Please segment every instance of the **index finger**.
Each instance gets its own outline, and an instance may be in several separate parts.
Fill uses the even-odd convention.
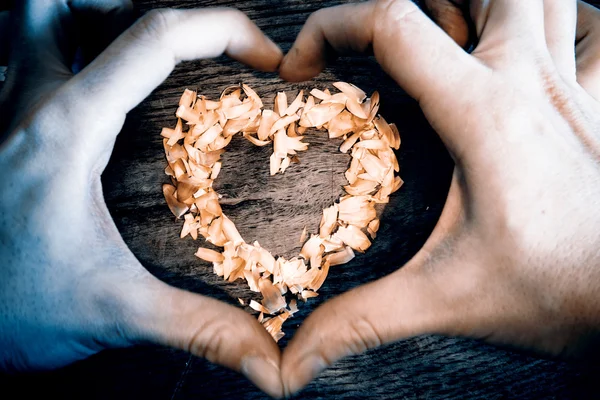
[[[63,89],[69,109],[77,110],[74,120],[70,121],[73,131],[86,132],[73,143],[86,162],[94,163],[111,146],[125,119],[125,115],[154,90],[171,72],[179,61],[217,57],[224,53],[230,57],[259,70],[275,71],[282,58],[281,50],[243,13],[235,9],[219,8],[176,10],[167,9],[151,11],[125,32],[80,73],[73,77]],[[103,121],[97,124],[90,124],[90,121]]]
[[[292,81],[307,80],[318,74],[325,66],[328,46],[338,53],[357,52],[365,52],[371,49],[384,70],[393,78],[413,97],[419,101],[428,97],[432,98],[454,94],[464,86],[464,81],[481,69],[481,65],[472,58],[432,21],[411,0],[387,0],[345,5],[319,10],[310,16],[291,49],[284,59],[280,68],[280,77]]]
[[[230,57],[259,70],[274,71],[278,66],[282,56],[280,49],[260,31],[258,27],[250,21],[246,15],[236,9],[214,8],[210,9],[180,10],[166,9],[154,10],[147,14],[113,43],[91,64],[73,79],[75,84],[89,94],[94,94],[86,101],[93,101],[95,106],[104,107],[113,105],[112,109],[125,113],[132,109],[166,78],[178,62],[197,59],[217,57],[224,53]],[[94,113],[98,111],[96,107],[92,107]]]

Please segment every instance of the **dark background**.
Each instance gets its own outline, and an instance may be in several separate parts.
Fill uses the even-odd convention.
[[[181,222],[175,222],[162,197],[161,183],[168,181],[163,172],[165,164],[160,127],[173,125],[177,99],[187,86],[213,98],[225,87],[242,81],[250,84],[270,104],[276,91],[286,90],[292,96],[301,88],[322,87],[338,80],[350,81],[370,93],[377,88],[381,95],[381,114],[399,126],[403,143],[398,155],[405,186],[395,195],[383,213],[381,230],[370,251],[346,265],[333,268],[318,297],[300,305],[300,312],[284,325],[285,337],[279,342],[283,348],[306,316],[323,301],[358,285],[384,276],[410,259],[424,242],[439,217],[449,185],[453,164],[440,141],[425,121],[416,104],[397,87],[370,58],[340,58],[313,81],[297,85],[282,82],[273,74],[256,73],[224,57],[214,60],[181,63],[168,79],[129,115],[103,179],[106,200],[115,221],[130,249],[151,272],[170,284],[239,305],[236,298],[252,296],[243,283],[228,284],[212,273],[212,268],[192,255],[201,242],[178,239]],[[539,359],[464,339],[421,336],[341,360],[321,374],[297,398],[490,398],[599,398],[598,369]],[[338,197],[349,157],[336,151],[338,144],[316,135],[309,137],[310,149],[300,156],[302,164],[290,167],[284,176],[268,177],[268,148],[257,148],[236,137],[228,147],[216,189],[225,196],[224,208],[247,240],[257,240],[275,254],[291,256],[298,251],[298,239],[303,226],[318,227],[321,209]],[[0,398],[40,396],[64,399],[155,399],[266,398],[240,375],[178,350],[146,346],[106,351],[58,371],[13,377],[0,376]],[[287,51],[308,15],[319,8],[334,5],[341,1],[163,1],[135,0],[138,14],[159,7],[233,6],[242,10]]]

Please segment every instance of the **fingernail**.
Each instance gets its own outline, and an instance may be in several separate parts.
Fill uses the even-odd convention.
[[[296,372],[288,383],[287,391],[286,395],[290,396],[296,393],[305,387],[308,383],[322,372],[328,365],[322,357],[315,355],[309,355],[300,362],[297,367]]]
[[[258,356],[249,356],[242,361],[241,368],[241,372],[259,388],[271,396],[278,398],[282,396],[283,392],[283,387],[281,379],[280,370],[276,363],[270,360],[267,360]]]

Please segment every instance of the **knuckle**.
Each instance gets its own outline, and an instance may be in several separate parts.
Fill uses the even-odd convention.
[[[320,343],[330,343],[326,346],[319,346],[319,356],[324,360],[327,365],[333,364],[336,360],[345,355],[350,354],[361,354],[369,349],[381,346],[384,342],[381,334],[376,325],[368,317],[360,315],[343,315],[344,324],[339,324],[339,318],[336,332],[340,332],[333,345],[331,342],[330,330],[320,330],[316,328],[312,330],[313,340]],[[343,329],[340,329],[340,325],[343,325]]]
[[[91,303],[94,307],[92,308],[97,311],[96,321],[109,326],[113,324],[120,325],[121,321],[127,320],[126,314],[130,313],[130,305],[126,298],[125,294],[115,286],[102,284],[84,288],[91,298]],[[80,293],[78,297],[85,299],[86,293]]]
[[[373,44],[375,55],[382,63],[386,63],[385,59],[391,55],[395,43],[404,42],[411,40],[411,35],[414,30],[414,26],[420,24],[417,20],[420,10],[417,5],[411,1],[405,0],[376,0],[371,17],[371,24],[373,31]]]
[[[361,317],[350,322],[351,346],[351,350],[355,353],[361,353],[369,349],[376,347],[381,346],[383,342],[380,333],[374,324],[368,319],[364,317]]]
[[[183,322],[181,340],[178,346],[195,355],[206,359],[212,362],[233,368],[237,367],[237,357],[256,345],[255,339],[257,332],[252,331],[255,322],[252,317],[238,309],[228,309],[226,313],[207,313],[199,310],[205,307],[199,306],[189,313],[185,313],[187,321]],[[239,338],[234,340],[228,334],[233,329],[239,333]],[[208,304],[216,301],[210,298]],[[201,319],[202,323],[192,323]],[[207,300],[197,299],[202,302]]]
[[[219,362],[220,355],[223,353],[224,344],[223,343],[223,333],[227,327],[225,327],[215,321],[208,323],[203,326],[192,334],[186,348],[189,352],[195,355],[206,359],[212,362]]]
[[[86,319],[90,319],[94,322],[86,322],[91,326],[95,326],[110,345],[126,345],[145,334],[145,321],[149,320],[153,312],[150,308],[144,291],[125,283],[116,284],[116,282],[128,282],[128,279],[117,280],[111,273],[111,276],[96,276],[95,284],[91,285],[85,284],[78,288],[78,298],[84,299],[89,298],[90,309],[94,310],[93,315],[89,315]]]
[[[408,22],[412,21],[420,10],[418,6],[411,1],[403,0],[377,0],[375,4],[373,17],[376,22],[381,20],[382,24],[375,24],[375,27],[391,27],[401,30],[402,26]]]
[[[316,24],[324,18],[330,10],[330,9],[326,8],[322,8],[310,14],[307,20],[306,24],[310,24],[312,25]]]
[[[224,7],[222,8],[218,8],[217,11],[222,17],[232,20],[234,22],[245,23],[249,21],[249,20],[245,13],[235,8]]]
[[[164,8],[166,9],[154,9],[145,14],[131,30],[131,34],[138,39],[147,39],[159,41],[162,40],[172,27],[177,25],[179,18],[179,14],[176,10]]]
[[[237,9],[228,7],[223,7],[212,10],[215,14],[215,18],[222,22],[222,25],[229,27],[230,25],[235,30],[247,29],[252,23],[251,21],[245,13]]]
[[[591,48],[585,49],[589,51],[580,51],[577,58],[577,66],[578,70],[583,70],[588,71],[596,76],[600,73],[600,45],[596,45],[594,49]]]
[[[305,23],[305,27],[318,28],[325,22],[329,19],[329,16],[333,9],[334,8],[322,8],[318,10],[311,13],[308,17]],[[340,7],[345,7],[343,6],[337,6]]]

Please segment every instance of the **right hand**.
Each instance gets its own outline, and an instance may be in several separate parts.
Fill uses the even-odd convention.
[[[589,6],[580,5],[578,44],[576,48],[577,4],[576,0],[473,0],[469,4],[478,44],[470,55],[409,0],[381,0],[323,9],[311,15],[280,68],[281,77],[293,81],[307,80],[322,71],[330,48],[338,52],[371,50],[385,71],[416,100],[457,163],[446,206],[429,240],[410,262],[393,274],[334,298],[312,313],[293,337],[282,358],[282,375],[286,393],[294,393],[306,385],[319,371],[344,356],[414,335],[431,333],[478,338],[494,343],[569,358],[590,357],[600,349],[600,171],[600,12]]]

